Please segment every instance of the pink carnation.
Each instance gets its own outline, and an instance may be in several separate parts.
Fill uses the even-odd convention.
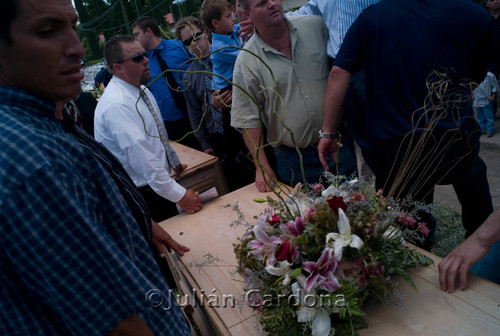
[[[321,184],[316,184],[312,189],[313,193],[315,194],[319,194],[324,190],[324,186]]]
[[[353,203],[361,202],[365,201],[366,198],[365,197],[362,193],[357,192],[353,192],[350,197],[350,202]]]
[[[304,221],[308,223],[316,221],[317,217],[316,218],[317,212],[317,211],[315,207],[313,206],[304,211],[303,214]]]
[[[426,223],[420,222],[419,221],[418,226],[419,228],[422,233],[425,237],[427,237],[430,231],[427,226]]]
[[[416,221],[414,218],[403,212],[400,218],[398,218],[398,222],[403,225],[408,227],[412,227],[415,225]]]

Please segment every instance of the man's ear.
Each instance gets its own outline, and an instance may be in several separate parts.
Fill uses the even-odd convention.
[[[112,67],[112,72],[113,76],[115,74],[119,74],[123,73],[123,69],[121,64],[119,63],[114,63]]]

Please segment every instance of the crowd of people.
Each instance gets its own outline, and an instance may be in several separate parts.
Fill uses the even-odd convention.
[[[500,0],[487,0],[488,11],[470,0],[360,0],[356,1],[312,0],[294,12],[284,13],[281,0],[204,0],[199,17],[187,17],[176,22],[175,39],[165,39],[155,19],[144,16],[132,23],[133,35],[119,35],[108,40],[103,51],[106,71],[99,75],[106,88],[97,103],[81,92],[83,47],[75,31],[78,17],[71,0],[6,0],[0,16],[0,220],[2,226],[1,289],[0,302],[3,312],[0,333],[31,335],[101,334],[118,335],[190,335],[189,325],[169,289],[175,284],[163,256],[163,246],[182,255],[190,250],[177,242],[157,223],[178,214],[178,207],[191,214],[203,210],[202,200],[196,191],[183,188],[176,180],[186,168],[169,143],[170,139],[219,157],[231,191],[253,182],[260,192],[271,191],[278,181],[289,185],[321,181],[323,170],[370,180],[388,196],[432,204],[435,184],[452,184],[462,206],[462,222],[468,238],[439,264],[441,289],[454,292],[458,277],[460,289],[465,289],[468,269],[499,283],[500,209],[494,212],[484,163],[478,154],[480,135],[494,136],[491,121],[495,114],[500,40],[499,23]],[[151,290],[159,291],[168,302],[168,311],[144,299]],[[431,248],[437,224],[432,214],[420,214],[432,230],[422,247]],[[233,24],[236,15],[241,24]]]

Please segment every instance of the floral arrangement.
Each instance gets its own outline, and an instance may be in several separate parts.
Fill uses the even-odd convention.
[[[102,83],[98,83],[98,86],[93,88],[93,89],[89,91],[97,101],[98,101],[104,92],[105,88],[104,84]]]
[[[289,196],[283,197],[278,193],[278,201],[271,198],[254,200],[260,202],[268,202],[269,206],[248,229],[234,249],[238,260],[238,270],[246,281],[247,303],[261,312],[260,322],[265,332],[271,335],[356,335],[356,330],[367,327],[362,309],[363,304],[371,297],[383,300],[394,292],[396,276],[400,276],[414,285],[408,272],[409,268],[431,264],[432,260],[407,246],[406,241],[416,242],[428,233],[427,225],[418,221],[417,212],[423,210],[417,203],[399,202],[384,197],[381,190],[375,191],[373,185],[330,175],[328,177],[330,185],[325,189],[320,183],[309,189],[297,186]]]

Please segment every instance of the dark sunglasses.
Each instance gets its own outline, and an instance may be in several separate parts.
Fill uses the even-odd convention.
[[[131,60],[136,63],[138,63],[142,62],[145,57],[147,57],[145,52],[134,55],[130,58],[122,60],[115,63],[123,63],[129,60]]]
[[[193,36],[181,42],[184,44],[184,46],[189,47],[192,43],[194,41],[200,38],[204,33],[200,31],[200,32],[195,33]]]

